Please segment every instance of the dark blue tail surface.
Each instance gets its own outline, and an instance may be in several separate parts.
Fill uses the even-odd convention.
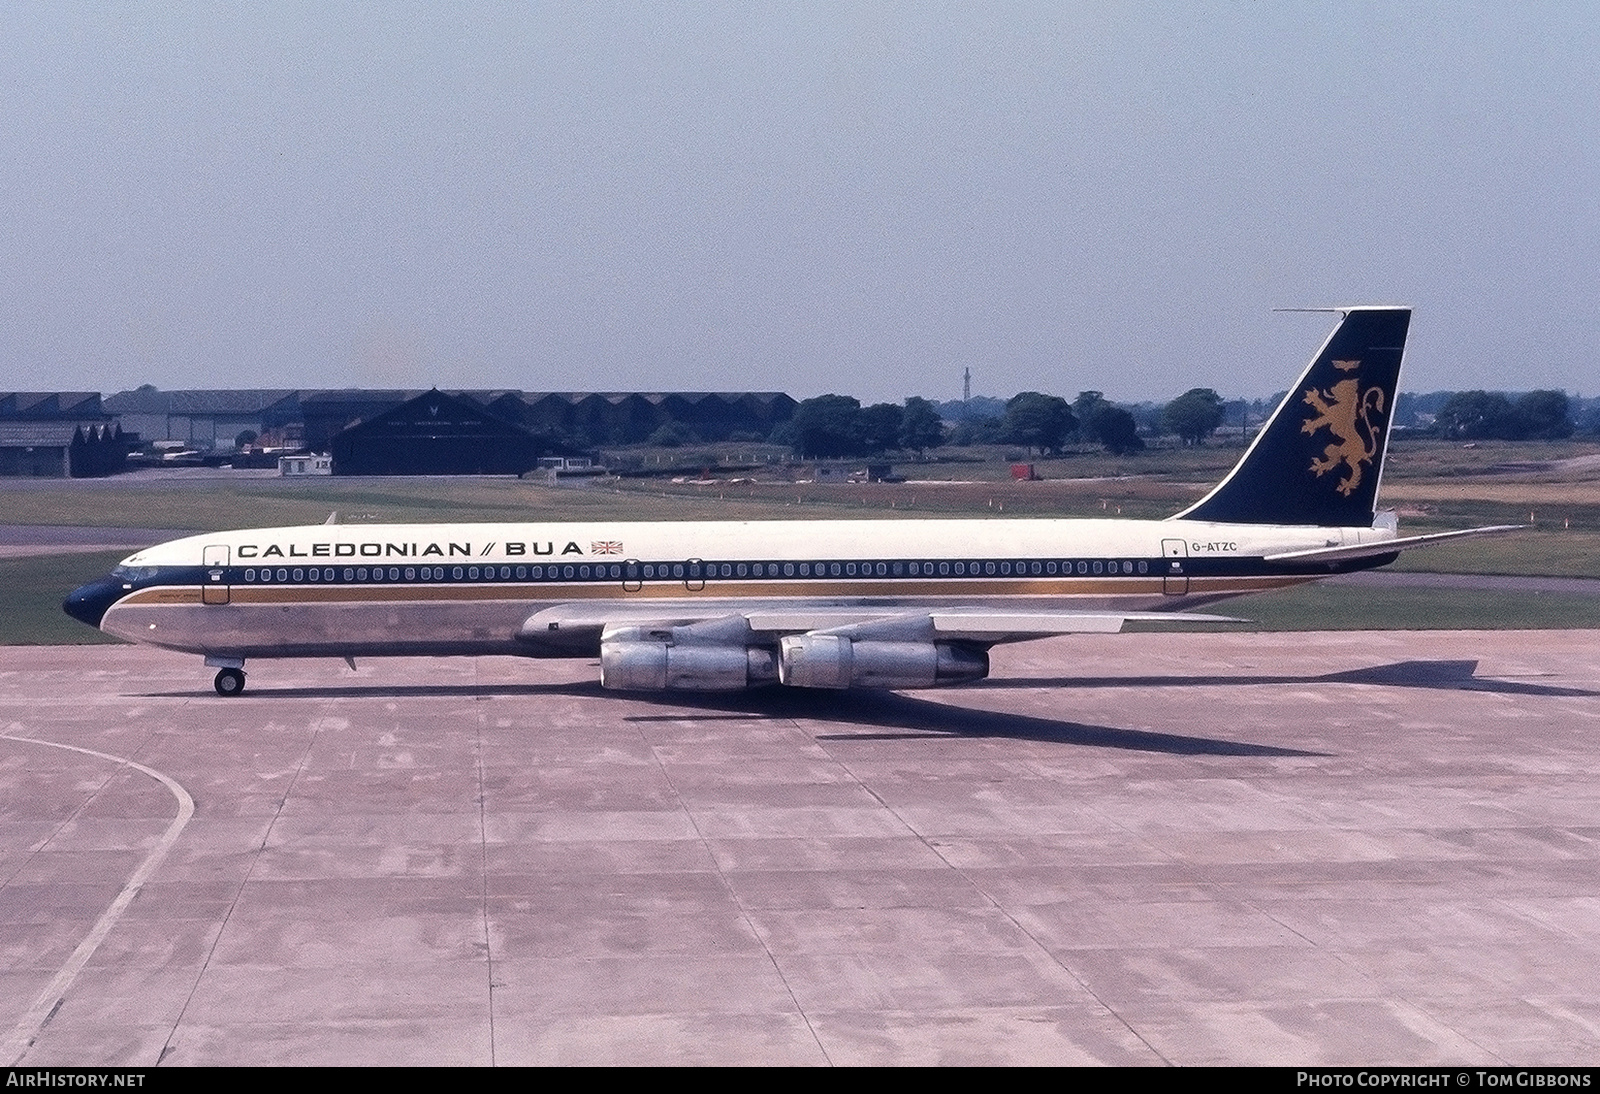
[[[1372,524],[1411,309],[1384,307],[1346,309],[1343,319],[1231,473],[1210,494],[1175,518],[1222,522],[1357,527]]]

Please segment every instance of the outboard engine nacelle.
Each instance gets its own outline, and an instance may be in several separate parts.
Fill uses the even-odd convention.
[[[777,664],[779,681],[788,686],[838,689],[853,688],[908,689],[933,687],[985,678],[990,670],[987,651],[967,644],[853,639],[842,635],[807,634],[781,638]]]
[[[753,646],[741,640],[750,636],[742,618],[734,628],[728,620],[677,627],[609,626],[603,632],[600,653],[602,687],[616,690],[642,690],[733,691],[777,682],[776,652],[769,647]]]

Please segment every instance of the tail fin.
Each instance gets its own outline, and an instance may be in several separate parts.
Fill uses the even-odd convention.
[[[1344,308],[1342,320],[1229,475],[1204,498],[1174,518],[1222,522],[1356,527],[1372,525],[1411,309],[1397,307]]]

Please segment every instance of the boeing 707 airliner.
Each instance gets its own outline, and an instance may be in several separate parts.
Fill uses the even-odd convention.
[[[173,541],[132,554],[109,575],[72,591],[62,606],[74,618],[124,639],[203,656],[221,696],[242,693],[246,660],[267,658],[498,654],[599,658],[600,683],[610,689],[724,691],[771,684],[815,688],[923,688],[982,679],[995,644],[1063,634],[1118,632],[1130,618],[1173,618],[1172,611],[1385,564],[1407,549],[1504,527],[1400,537],[1393,517],[1375,509],[1411,309],[1398,307],[1339,308],[1342,319],[1229,475],[1199,502],[1166,520],[1046,519],[325,525],[211,533]]]

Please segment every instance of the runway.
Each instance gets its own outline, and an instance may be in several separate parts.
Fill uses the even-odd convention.
[[[601,692],[594,664],[481,659],[252,663],[245,697],[218,699],[198,659],[137,647],[9,647],[0,655],[0,1045],[21,1065],[350,1064],[1582,1064],[1600,1050],[1600,631],[1085,635],[995,650],[995,680],[960,690],[890,694],[759,692],[722,697],[633,697]]]

